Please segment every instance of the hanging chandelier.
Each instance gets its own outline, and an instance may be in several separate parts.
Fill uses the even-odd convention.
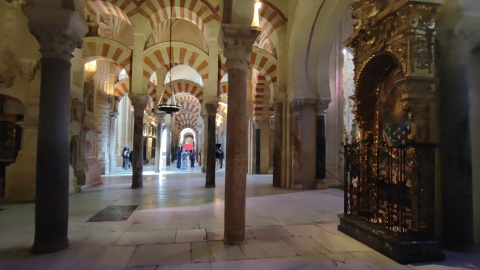
[[[163,97],[166,90],[166,86],[165,84],[160,98],[160,102],[157,108],[158,108],[159,111],[164,112],[168,114],[176,113],[176,112],[180,111],[180,107],[176,102],[175,92],[173,87],[172,86],[172,36],[173,14],[173,0],[170,0],[170,22],[169,45],[169,80],[168,84],[172,95],[172,99],[171,104],[163,103]]]

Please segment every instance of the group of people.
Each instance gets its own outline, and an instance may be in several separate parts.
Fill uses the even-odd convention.
[[[125,146],[122,151],[122,155],[123,161],[122,168],[125,170],[130,169],[132,164],[132,155],[133,151],[130,150]]]
[[[186,150],[181,148],[183,147],[179,147],[176,152],[177,166],[178,169],[186,170],[188,165],[188,161],[190,160],[190,166],[191,168],[195,167],[194,164],[195,164],[196,154],[194,150]]]

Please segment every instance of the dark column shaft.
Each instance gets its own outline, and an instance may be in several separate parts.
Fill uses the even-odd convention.
[[[209,113],[208,116],[208,135],[207,133],[208,139],[207,147],[206,178],[206,182],[205,187],[209,188],[211,187],[215,187],[215,168],[216,164],[215,155],[215,148],[216,126],[216,117],[215,113]]]
[[[139,116],[135,115],[134,118],[134,133],[133,144],[132,167],[132,188],[143,188],[143,139],[144,141],[143,134],[143,115]]]
[[[70,101],[70,71],[71,63],[67,61],[53,58],[42,58],[41,62],[42,66],[38,134],[36,185],[35,224],[35,237],[32,251],[36,253],[46,253],[60,250],[68,246],[68,239],[67,235],[68,225],[69,201],[68,197],[69,183],[69,123],[70,113],[69,109]]]
[[[280,187],[281,183],[281,169],[282,153],[283,119],[283,103],[279,102],[275,102],[275,117],[274,148],[273,159],[274,157],[273,170],[273,187]]]
[[[443,215],[443,237],[444,243],[447,248],[462,250],[468,249],[473,246],[473,205],[472,182],[472,155],[470,131],[469,110],[469,98],[468,75],[466,66],[440,67],[440,112],[441,130],[440,134],[441,148],[442,199]]]
[[[319,179],[325,179],[326,177],[326,148],[325,125],[325,116],[321,115],[317,117],[317,148],[316,171],[316,178]]]
[[[260,153],[261,149],[261,132],[260,128],[256,128],[255,131],[255,172],[256,174],[260,174],[261,169],[261,158]]]

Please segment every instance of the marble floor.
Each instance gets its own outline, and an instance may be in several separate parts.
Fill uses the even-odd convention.
[[[422,270],[451,269],[480,269],[480,251],[469,253],[457,253],[446,250],[446,261],[442,262],[407,265],[400,265],[338,231],[338,214],[343,211],[343,191],[336,189],[309,191],[297,191],[272,188],[272,175],[247,175],[246,241],[242,244],[230,246],[223,244],[224,204],[224,170],[218,170],[216,174],[216,189],[204,189],[205,177],[197,167],[182,171],[172,167],[155,174],[146,167],[144,174],[144,189],[130,190],[131,172],[119,169],[113,174],[104,176],[102,185],[85,189],[70,196],[69,248],[52,254],[34,255],[30,253],[34,234],[34,204],[0,204],[0,269],[199,269],[229,269],[418,269]],[[106,207],[137,205],[131,216],[123,221],[86,222]]]

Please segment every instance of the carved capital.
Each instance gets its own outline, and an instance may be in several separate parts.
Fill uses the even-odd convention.
[[[208,116],[215,116],[217,112],[217,110],[219,106],[218,101],[219,103],[220,99],[216,97],[211,97],[213,98],[206,98],[204,99],[205,109]]]
[[[159,125],[163,123],[164,119],[164,118],[166,115],[166,113],[162,112],[159,112],[155,113],[157,125]]]
[[[322,99],[318,101],[317,106],[317,115],[321,116],[325,116],[326,112],[327,108],[328,110],[329,103],[332,101],[329,99]]]
[[[9,50],[4,50],[0,52],[0,87],[10,88],[14,83],[16,77],[14,68],[16,64],[15,60],[15,56],[13,52]]]
[[[254,125],[255,129],[260,129],[262,124],[262,120],[258,119],[255,119],[254,121]]]
[[[131,101],[132,105],[134,109],[134,115],[137,116],[142,116],[144,115],[144,111],[146,107],[149,100],[149,96],[148,95],[130,94],[129,93],[129,97]]]
[[[225,45],[224,54],[227,60],[226,65],[228,69],[234,69],[247,70],[249,66],[250,62],[250,54],[252,50],[252,46],[260,32],[249,27],[241,25],[231,24],[223,24],[222,27],[225,39],[224,41]]]
[[[278,114],[282,114],[283,110],[283,102],[281,102],[276,101],[273,105],[275,114],[277,115]]]
[[[30,31],[38,41],[40,45],[40,50],[43,58],[53,58],[68,61],[73,57],[72,52],[77,48],[81,48],[83,44],[83,37],[88,30],[88,28],[83,18],[76,12],[72,10],[48,6],[24,6],[23,10],[29,20],[29,27]]]

